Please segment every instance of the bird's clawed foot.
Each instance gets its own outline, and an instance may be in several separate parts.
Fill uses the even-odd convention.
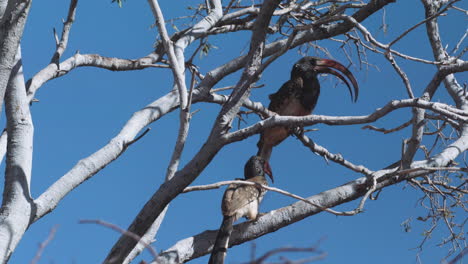
[[[264,215],[266,215],[266,213],[262,213],[258,212],[255,218],[250,218],[247,216],[245,216],[245,218],[246,220],[251,222],[255,224],[259,219],[261,217]]]
[[[261,217],[267,214],[265,213],[261,213],[259,212],[256,217],[257,218],[253,219],[253,222],[256,223],[259,219]]]
[[[295,126],[297,127],[292,127],[291,130],[293,135],[297,137],[300,136],[304,135],[304,127],[300,126]]]

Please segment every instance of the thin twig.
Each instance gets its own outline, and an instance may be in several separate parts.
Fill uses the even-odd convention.
[[[466,15],[468,15],[468,10],[463,9],[455,6],[451,6],[451,8],[461,12],[465,14]]]
[[[295,29],[288,38],[286,45],[281,49],[277,52],[269,57],[268,60],[261,65],[260,72],[262,72],[274,61],[282,55],[287,51],[288,51],[294,39],[298,32]]]
[[[460,260],[462,260],[464,256],[468,254],[468,247],[465,247],[458,255],[451,260],[448,264],[455,264]]]
[[[50,242],[54,239],[56,231],[57,231],[58,227],[58,225],[54,225],[56,226],[53,226],[49,233],[48,237],[44,241],[39,244],[39,247],[34,258],[32,259],[31,264],[35,264],[38,263],[45,249]]]
[[[410,119],[410,120],[397,127],[391,129],[379,128],[371,125],[367,125],[361,128],[363,129],[367,129],[384,133],[385,134],[387,134],[401,130],[407,127],[412,124],[412,119]]]
[[[369,42],[375,46],[385,51],[382,51],[381,51],[371,46],[367,45],[358,37],[353,37],[348,34],[347,36],[352,38],[353,40],[358,42],[367,49],[380,54],[384,54],[384,52],[387,51],[402,58],[410,60],[427,64],[438,65],[444,64],[444,62],[431,61],[407,55],[392,49],[386,44],[381,43],[375,39],[368,29],[357,21],[352,17],[345,15],[340,15],[338,16],[332,17],[320,22],[321,23],[328,23],[334,21],[344,20],[354,24],[356,29],[360,31],[364,37],[365,41]],[[311,28],[317,25],[314,24],[312,25],[307,26]]]
[[[232,86],[230,86],[218,88],[210,90],[211,93],[213,93],[221,91],[230,90],[235,88],[236,86],[234,85]],[[261,88],[265,86],[265,84],[263,84],[259,85],[251,86],[251,89]]]
[[[317,253],[321,254],[319,256],[315,256],[313,260],[324,259],[327,255],[328,254],[322,252],[317,249],[317,246],[313,246],[311,247],[304,248],[294,247],[283,247],[271,250],[267,252],[263,255],[257,259],[248,262],[248,264],[261,264],[266,263],[265,261],[269,258],[277,254],[283,253],[294,252],[308,252]],[[289,264],[298,263],[297,261],[291,262],[293,261],[288,261],[287,263]]]
[[[395,39],[388,44],[388,47],[390,47],[400,40],[410,32],[426,22],[431,20],[441,15],[456,2],[461,1],[459,0],[453,0],[446,5],[446,7],[440,10],[436,13],[430,16],[411,27],[404,32]]]
[[[150,253],[153,257],[153,258],[157,258],[158,255],[155,249],[148,243],[142,239],[141,238],[141,237],[134,233],[124,229],[116,225],[102,220],[87,219],[78,220],[80,224],[95,224],[104,226],[109,228],[122,234],[123,235],[130,237],[139,243],[141,243]]]
[[[400,68],[393,56],[390,52],[385,52],[385,56],[390,62],[392,66],[401,78],[403,81],[403,82],[405,85],[409,98],[415,98],[414,94],[412,90],[410,81],[409,81],[408,77],[404,71]]]
[[[190,89],[188,95],[188,97],[186,109],[185,109],[187,113],[190,113],[191,109],[193,95],[193,91],[196,83],[195,75],[195,71],[191,69],[194,67],[190,67],[191,71],[191,80]],[[189,119],[191,118],[192,114],[189,114]]]
[[[468,28],[463,35],[457,43],[451,53],[451,54],[455,54],[458,50],[460,46],[463,42],[464,40],[468,35]]]
[[[339,216],[350,216],[355,215],[362,212],[363,207],[366,200],[371,193],[375,190],[377,184],[373,184],[373,185],[366,194],[361,201],[358,208],[354,209],[354,210],[342,212],[333,210],[314,203],[302,197],[278,188],[267,186],[253,182],[244,181],[240,180],[233,180],[229,181],[223,181],[211,184],[205,185],[194,186],[186,187],[181,193],[186,193],[194,191],[198,191],[216,189],[220,188],[222,186],[232,184],[239,184],[255,186],[270,191],[276,192],[304,202],[315,207],[319,208],[319,209],[330,213]],[[375,179],[373,183],[376,183]]]
[[[441,133],[444,128],[445,128],[447,124],[448,123],[444,121],[442,125],[434,131],[432,132],[424,132],[424,135],[432,135]]]
[[[71,0],[68,14],[67,19],[64,23],[63,27],[62,34],[60,41],[58,41],[58,37],[54,28],[54,37],[56,41],[56,50],[51,60],[51,63],[59,64],[59,61],[67,46],[71,27],[75,19],[76,9],[78,1],[79,0]]]
[[[371,176],[374,172],[365,167],[361,165],[356,165],[350,162],[345,159],[339,154],[334,154],[330,153],[327,149],[319,145],[314,142],[308,137],[303,134],[301,134],[294,132],[295,136],[307,147],[311,149],[313,152],[318,154],[324,157],[328,160],[330,160],[343,166],[356,172],[361,173],[367,176]]]

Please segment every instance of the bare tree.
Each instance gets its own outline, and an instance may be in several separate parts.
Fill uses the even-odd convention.
[[[302,133],[294,134],[309,151],[362,176],[306,198],[281,190],[281,186],[262,187],[299,200],[294,203],[263,214],[256,222],[245,222],[235,225],[230,247],[248,242],[321,212],[349,216],[361,213],[369,199],[376,199],[380,191],[403,181],[421,193],[420,205],[427,209],[427,215],[418,219],[431,223],[421,247],[437,227],[445,226],[448,231],[441,244],[452,244],[448,254],[466,249],[464,226],[466,220],[467,166],[464,155],[468,145],[468,104],[465,85],[461,85],[454,74],[468,71],[465,40],[467,28],[450,28],[460,32],[461,39],[455,43],[443,43],[439,22],[439,17],[461,12],[466,20],[467,11],[458,6],[459,0],[444,1],[422,0],[421,11],[426,17],[418,23],[398,30],[400,34],[386,44],[368,29],[367,20],[378,15],[388,5],[400,5],[399,1],[389,0],[250,1],[233,1],[207,0],[194,9],[190,24],[170,36],[166,27],[177,22],[166,17],[157,0],[148,0],[148,6],[154,15],[159,36],[153,52],[137,59],[110,58],[95,54],[82,54],[78,52],[69,58],[63,58],[77,10],[78,0],[71,0],[68,14],[60,37],[55,32],[56,50],[48,65],[25,82],[22,69],[20,40],[32,1],[0,1],[0,103],[5,98],[6,127],[0,138],[0,153],[6,157],[5,185],[0,213],[0,263],[6,263],[29,227],[54,210],[68,194],[121,156],[134,143],[141,139],[148,131],[146,127],[173,111],[178,111],[179,125],[177,140],[168,165],[164,183],[156,190],[108,253],[104,263],[129,263],[151,244],[164,220],[169,204],[184,192],[217,188],[232,182],[222,182],[204,186],[188,186],[196,179],[203,176],[203,171],[224,147],[256,135],[265,129],[277,126],[305,127],[320,124],[338,127],[355,125],[379,133],[390,134],[408,128],[405,141],[398,137],[388,137],[401,147],[401,155],[381,157],[389,166],[372,170],[367,164],[359,165],[352,161],[358,157],[344,157],[318,144]],[[30,195],[33,148],[33,123],[30,110],[37,91],[51,80],[64,76],[80,67],[100,68],[113,71],[130,71],[153,68],[172,72],[174,84],[166,89],[167,93],[133,114],[117,134],[103,147],[81,160],[37,197]],[[364,102],[377,110],[360,115],[337,116],[311,115],[296,117],[275,115],[262,104],[251,99],[252,90],[261,80],[261,75],[274,61],[295,49],[304,54],[332,57],[332,52],[321,42],[326,40],[335,43],[356,69],[369,70],[373,65],[373,57],[383,57],[395,70],[388,74],[400,76],[402,83],[400,89],[405,90],[405,97],[394,98],[383,105]],[[237,51],[228,51],[234,58],[211,69],[200,68],[196,62],[196,54],[207,54],[211,47],[210,38],[216,35],[227,36],[238,31],[252,32],[246,53],[239,55]],[[151,263],[181,263],[210,254],[217,231],[208,230],[179,241],[153,258]],[[192,105],[200,102],[221,105],[208,135],[199,138],[204,144],[184,165],[181,161],[193,114]],[[394,47],[404,40],[411,41],[411,32],[424,26],[433,52],[433,59],[418,57],[398,50]],[[406,61],[432,66],[433,70],[427,77],[423,86],[415,88],[410,74],[406,74],[403,66]],[[411,114],[396,122],[398,126],[389,130],[371,124],[389,116],[397,109],[411,109]],[[245,112],[260,116],[260,120],[235,129],[235,119],[243,120]],[[241,75],[233,86],[221,88],[216,85],[238,70]],[[360,199],[354,210],[340,211],[330,208]],[[434,96],[437,90],[448,95],[446,100]],[[388,30],[385,20],[381,31]]]

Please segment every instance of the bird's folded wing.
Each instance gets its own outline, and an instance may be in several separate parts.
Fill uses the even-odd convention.
[[[253,202],[258,200],[259,196],[261,195],[261,191],[257,187],[248,185],[238,185],[234,186],[230,185],[228,189],[225,193],[223,199],[222,207],[222,211],[224,216],[231,216],[235,214],[238,210],[248,205]]]

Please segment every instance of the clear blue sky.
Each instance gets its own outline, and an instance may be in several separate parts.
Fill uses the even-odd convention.
[[[170,90],[172,75],[169,70],[157,69],[129,72],[112,72],[95,68],[80,68],[63,77],[46,83],[36,96],[41,102],[33,104],[32,113],[35,126],[32,195],[36,197],[80,160],[93,153],[114,137],[132,114]],[[37,245],[45,239],[53,226],[59,225],[55,238],[46,249],[40,263],[100,263],[120,234],[101,226],[77,224],[80,219],[101,219],[126,228],[147,200],[163,181],[177,133],[179,114],[175,112],[150,125],[152,131],[131,147],[117,160],[68,195],[53,212],[34,224],[26,233],[11,259],[11,263],[29,263],[36,253]],[[258,255],[274,248],[286,246],[307,247],[324,238],[319,248],[328,253],[327,259],[318,263],[415,263],[417,251],[413,250],[423,238],[422,233],[428,224],[413,220],[411,232],[406,233],[400,224],[407,219],[426,215],[416,201],[423,194],[402,183],[384,190],[377,201],[368,202],[365,213],[351,217],[338,217],[324,213],[309,218],[256,240]],[[152,26],[153,17],[146,1],[128,0],[121,9],[107,1],[80,1],[68,48],[63,58],[71,56],[78,50],[82,53],[95,53],[105,56],[127,58],[138,58],[151,52],[157,33]],[[361,89],[359,101],[352,104],[346,87],[329,78],[322,78],[322,94],[314,113],[330,115],[365,115],[393,99],[406,98],[406,91],[399,77],[382,57],[368,52],[370,61],[380,69],[352,67]],[[274,150],[271,162],[276,178],[275,186],[306,197],[348,182],[360,176],[313,154],[293,137]],[[319,125],[310,135],[316,142],[354,162],[376,170],[396,161],[400,155],[402,140],[410,136],[410,128],[388,135],[361,129],[361,126],[333,127]],[[180,195],[172,204],[154,245],[158,251],[166,249],[179,240],[208,229],[217,229],[221,221],[220,202],[224,189]],[[24,68],[27,79],[48,64],[55,48],[52,27],[61,32],[61,20],[66,17],[69,1],[44,0],[34,2],[22,41]],[[242,177],[244,163],[256,150],[257,135],[246,140],[225,147],[193,184],[202,184]],[[380,30],[382,11],[376,14],[364,23],[381,42],[387,42],[409,27],[423,19],[424,12],[420,1],[399,1],[386,7],[389,31],[386,35]],[[203,73],[247,51],[250,33],[241,33],[211,37],[210,42],[218,47],[206,58],[196,60]],[[196,104],[192,108],[202,110],[194,116],[183,158],[183,165],[198,150],[205,140],[219,109],[218,105]],[[254,90],[251,99],[267,103],[267,95],[275,91],[288,79],[291,65],[301,57],[294,49],[274,63],[263,75],[259,83],[266,84],[264,88]],[[428,59],[433,59],[423,26],[412,32],[408,38],[394,47],[408,54]],[[410,77],[415,93],[419,96],[435,71],[435,67],[398,60]],[[466,19],[460,12],[449,11],[450,16],[440,18],[443,42],[452,44],[462,36]],[[447,232],[442,226],[426,244],[421,255],[422,263],[439,263],[449,248],[435,246]],[[160,1],[166,19],[190,14],[187,6],[201,1]],[[377,122],[377,126],[392,127],[408,121],[410,109],[400,110]],[[251,242],[229,249],[228,263],[239,263],[249,259]],[[295,200],[268,192],[261,211],[267,211],[290,204]],[[335,43],[323,40],[320,44],[327,47],[338,61],[346,61]],[[437,92],[435,100],[452,103],[443,88]],[[221,82],[217,87],[235,84],[238,73]],[[357,201],[338,207],[345,211],[357,205]],[[192,263],[206,263],[207,258],[199,258]],[[461,7],[468,8],[466,1],[457,4]],[[257,118],[250,116],[248,121],[251,125]],[[463,83],[468,75],[458,75]],[[142,257],[148,260],[149,256],[146,252]]]

